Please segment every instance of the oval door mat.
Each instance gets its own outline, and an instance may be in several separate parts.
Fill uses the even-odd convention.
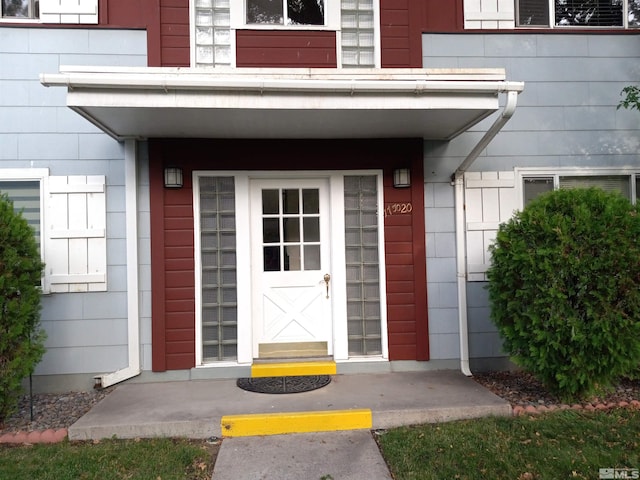
[[[245,390],[258,393],[279,394],[299,393],[310,391],[321,388],[329,384],[331,380],[330,375],[311,375],[307,376],[293,376],[271,377],[245,378],[241,378],[237,380],[237,386]]]

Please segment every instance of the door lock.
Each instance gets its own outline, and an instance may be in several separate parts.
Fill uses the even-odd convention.
[[[328,300],[329,296],[329,283],[331,278],[330,274],[326,273],[323,278],[326,285],[326,297]]]

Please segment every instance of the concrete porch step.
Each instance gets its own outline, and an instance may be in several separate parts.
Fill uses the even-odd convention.
[[[315,411],[272,413],[223,416],[221,420],[221,431],[223,437],[237,437],[299,433],[356,430],[372,428],[372,412],[368,409],[353,409],[347,410]]]
[[[300,376],[315,375],[336,375],[337,371],[337,367],[335,361],[323,360],[316,361],[314,360],[307,360],[305,361],[271,362],[259,363],[254,363],[251,368],[251,375],[253,378],[264,377]]]

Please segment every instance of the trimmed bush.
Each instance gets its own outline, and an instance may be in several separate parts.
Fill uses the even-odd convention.
[[[540,197],[499,228],[495,242],[490,249],[494,261],[488,272],[491,316],[503,340],[505,350],[515,362],[536,376],[551,390],[566,400],[588,396],[607,388],[621,377],[634,374],[640,364],[640,217],[636,208],[622,196],[597,189],[556,190]]]
[[[34,232],[22,215],[14,212],[13,205],[6,195],[0,195],[0,424],[15,410],[22,390],[22,381],[31,374],[44,353],[44,334],[40,329],[40,283],[43,266],[34,236]]]

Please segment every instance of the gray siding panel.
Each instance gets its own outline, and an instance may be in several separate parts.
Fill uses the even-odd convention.
[[[107,234],[108,292],[51,294],[43,297],[41,318],[43,327],[48,332],[47,353],[35,371],[36,375],[71,374],[86,374],[90,381],[92,374],[114,371],[127,366],[127,319],[126,260],[123,147],[78,115],[66,107],[66,90],[62,88],[46,88],[39,83],[40,73],[57,73],[61,65],[147,66],[146,32],[129,30],[100,30],[88,28],[20,28],[1,26],[0,31],[0,156],[3,168],[49,168],[51,175],[105,175],[107,184],[108,219]],[[141,284],[141,297],[150,299],[150,275]],[[148,266],[150,256],[147,237],[140,243]],[[146,305],[145,329],[150,330],[150,306]],[[148,199],[145,218],[148,223]],[[143,229],[148,232],[149,226],[144,224]]]
[[[624,86],[637,83],[640,76],[640,35],[591,34],[472,34],[423,34],[423,64],[425,68],[455,67],[468,68],[482,67],[505,68],[509,80],[525,82],[525,91],[520,95],[515,115],[471,167],[472,171],[510,171],[517,167],[543,167],[552,170],[558,167],[640,167],[640,124],[638,111],[617,110],[621,90]],[[450,142],[425,142],[426,225],[429,302],[429,316],[435,319],[431,331],[432,359],[457,358],[458,346],[453,343],[449,332],[444,333],[440,324],[441,310],[450,315],[450,306],[443,303],[442,292],[446,285],[455,285],[455,271],[443,267],[443,255],[455,255],[449,250],[444,250],[438,236],[446,232],[453,232],[454,208],[435,208],[450,200],[450,176],[495,119],[494,115]],[[470,352],[472,358],[483,359],[503,356],[500,339],[489,319],[488,296],[483,283],[469,283],[467,291]]]

